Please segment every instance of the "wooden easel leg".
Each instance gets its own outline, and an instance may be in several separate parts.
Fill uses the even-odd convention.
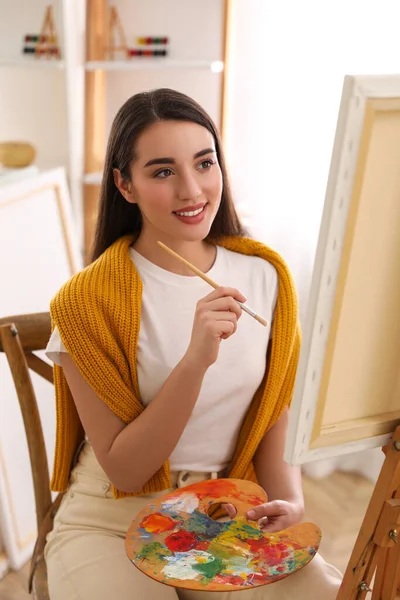
[[[109,59],[114,60],[114,55],[115,51],[123,51],[126,59],[128,56],[128,51],[125,34],[122,25],[117,9],[114,6],[110,8],[109,15],[108,38],[108,55]],[[119,45],[117,44],[116,39],[119,35]],[[113,33],[116,32],[116,35]]]
[[[385,566],[387,558],[388,548],[379,548],[377,555],[377,566],[376,575],[374,583],[372,596],[371,600],[380,600],[382,597],[382,591],[384,580],[385,570]]]
[[[35,50],[35,55],[38,56],[42,55],[41,49],[48,59],[51,55],[51,48],[56,47],[58,42],[56,32],[54,21],[53,8],[50,4],[46,9],[41,31],[39,35],[39,40]],[[47,40],[42,42],[42,40],[47,34]]]
[[[397,593],[399,597],[400,595],[400,572],[397,579]],[[400,486],[395,495],[396,500],[397,499],[400,499]],[[400,540],[398,543],[400,547]],[[400,538],[400,534],[399,532],[399,536]]]
[[[114,7],[111,7],[109,13],[108,37],[108,49],[107,47],[108,55],[108,59],[113,60],[114,60],[114,37],[115,15],[115,11]]]
[[[364,583],[365,581],[365,588],[370,589],[374,575],[376,571],[377,565],[379,561],[380,555],[378,547],[374,546],[366,569],[363,578]],[[357,596],[357,600],[364,600],[366,596],[367,592],[366,590],[365,593],[361,594],[359,598]],[[375,582],[374,585],[375,588]]]
[[[383,561],[381,549],[389,548],[387,560],[385,562],[385,570],[391,569],[387,576],[383,575],[383,583],[389,595],[374,596],[380,600],[391,600],[394,596],[400,576],[400,566],[396,563],[400,562],[400,540],[396,543],[388,534],[400,536],[400,525],[398,525],[398,500],[400,492],[400,425],[395,430],[391,442],[385,450],[386,458],[373,493],[357,539],[345,573],[343,581],[336,600],[352,600],[359,599],[361,594],[369,585],[373,570],[371,566],[378,558],[379,562],[378,567],[380,573],[382,569],[381,561]],[[378,580],[373,587],[379,590],[379,576],[377,572]],[[391,584],[387,581],[391,578]]]
[[[49,25],[50,13],[50,7],[48,6],[45,11],[45,13],[42,25],[39,36],[38,42],[35,49],[35,54],[36,56],[40,56],[42,47],[46,47],[45,43],[41,41],[43,40],[42,39],[46,33],[46,31]]]
[[[383,581],[381,598],[395,600],[400,574],[400,537],[395,547],[390,548],[387,552],[384,581]]]
[[[377,569],[377,575],[373,593],[372,600],[394,600],[396,595],[397,585],[399,576],[400,542],[400,500],[392,497],[385,501],[374,535],[373,541],[378,548],[379,558]]]

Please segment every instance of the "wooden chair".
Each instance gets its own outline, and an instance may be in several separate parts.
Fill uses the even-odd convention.
[[[35,600],[49,600],[47,581],[47,571],[43,554],[47,533],[53,528],[53,520],[62,498],[62,493],[58,495],[53,503],[51,495],[49,472],[44,439],[37,403],[29,369],[31,369],[53,384],[52,368],[32,352],[46,348],[51,332],[51,324],[49,312],[8,317],[0,319],[0,351],[5,353],[8,361],[15,386],[23,418],[29,451],[33,479],[38,535],[33,555],[31,561],[29,581],[29,591]]]

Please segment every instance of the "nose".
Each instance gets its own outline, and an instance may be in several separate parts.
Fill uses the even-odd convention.
[[[190,173],[185,173],[180,177],[179,184],[179,189],[178,191],[179,199],[184,201],[188,200],[192,200],[198,198],[201,194],[201,188],[194,174]]]

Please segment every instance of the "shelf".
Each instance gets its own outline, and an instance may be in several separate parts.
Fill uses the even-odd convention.
[[[161,69],[198,69],[209,70],[215,73],[223,72],[223,63],[219,61],[193,60],[177,60],[161,57],[157,58],[143,57],[139,58],[133,58],[129,60],[124,60],[92,61],[86,63],[85,67],[86,71],[105,70],[113,71],[120,70]]]
[[[30,58],[0,58],[0,67],[3,66],[26,68],[51,69],[64,69],[64,62],[61,60],[41,58],[36,58],[32,57]]]
[[[89,173],[84,175],[83,178],[83,182],[84,184],[93,185],[100,185],[102,180],[102,172],[97,172],[99,173]]]
[[[39,168],[34,164],[27,167],[15,168],[8,168],[0,166],[0,186],[11,183],[17,182],[24,178],[39,174]]]

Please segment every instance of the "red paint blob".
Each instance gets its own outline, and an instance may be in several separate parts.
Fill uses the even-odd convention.
[[[185,552],[195,547],[197,542],[195,534],[190,532],[183,531],[179,531],[171,534],[165,539],[165,543],[168,549],[172,552]]]
[[[225,575],[221,575],[214,578],[214,582],[217,583],[225,584],[229,584],[237,586],[243,586],[244,581],[245,580],[240,577],[235,575],[223,574]]]
[[[252,552],[256,554],[259,558],[266,561],[270,566],[275,565],[273,566],[280,565],[283,559],[289,556],[289,551],[287,546],[282,543],[278,543],[274,545],[268,543],[266,539],[249,539],[245,541],[249,544]]]
[[[196,541],[196,544],[195,549],[201,551],[207,551],[210,545],[210,540],[203,540],[199,541]]]
[[[260,571],[256,573],[252,573],[252,574],[248,576],[247,581],[251,581],[252,584],[263,584],[267,581],[272,578],[268,573],[268,572],[262,569],[260,569]]]

